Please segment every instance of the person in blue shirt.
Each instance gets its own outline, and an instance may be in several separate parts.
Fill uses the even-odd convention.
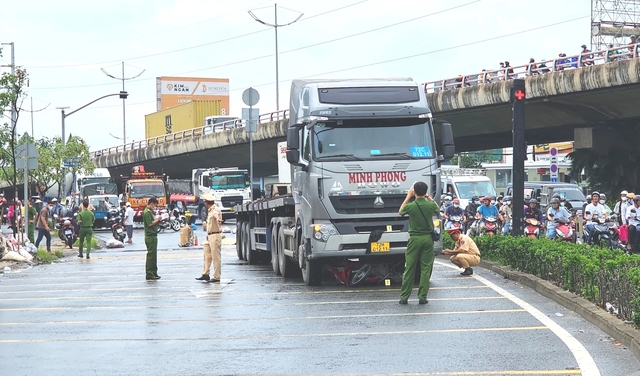
[[[451,217],[455,216],[459,216],[462,217],[463,224],[465,218],[464,214],[464,210],[460,207],[460,202],[458,198],[455,198],[452,205],[446,208],[444,215],[444,217],[446,220],[445,225],[445,229],[450,229],[452,225]]]
[[[566,209],[560,206],[560,200],[557,198],[552,198],[551,202],[550,200],[551,206],[547,211],[547,218],[548,222],[547,231],[547,237],[550,239],[555,239],[556,235],[556,224],[555,219],[562,218],[569,220],[571,215]]]
[[[496,206],[491,203],[491,196],[486,196],[482,198],[482,204],[477,210],[476,219],[478,219],[475,233],[478,234],[480,229],[483,228],[482,224],[484,223],[484,219],[488,217],[494,217],[498,219],[502,222],[504,218],[500,214]]]
[[[525,218],[534,218],[538,220],[541,224],[544,223],[544,217],[542,211],[537,207],[538,205],[538,201],[534,198],[529,201],[529,205],[525,210]]]

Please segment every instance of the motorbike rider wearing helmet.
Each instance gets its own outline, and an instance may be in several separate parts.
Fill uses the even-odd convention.
[[[562,218],[569,220],[571,216],[569,212],[564,208],[560,206],[560,200],[557,198],[552,198],[550,202],[551,206],[547,209],[547,218],[548,222],[547,229],[547,237],[550,239],[555,239],[556,235],[556,226],[555,219]]]
[[[594,215],[597,215],[597,217],[603,217],[607,218],[604,206],[600,204],[600,192],[594,191],[591,195],[592,202],[586,206],[584,212],[583,217],[587,222],[585,227],[588,232],[587,240],[587,244],[591,243],[592,236],[594,229],[594,223],[592,220]]]
[[[541,224],[544,223],[544,217],[542,212],[538,207],[538,203],[537,199],[533,198],[529,200],[529,204],[525,210],[525,218],[533,218],[539,221]]]
[[[638,243],[640,236],[640,195],[635,195],[633,199],[633,205],[627,208],[626,214],[627,218],[627,223],[629,224],[628,235],[627,252],[638,252]]]
[[[480,205],[479,197],[477,195],[473,195],[471,199],[469,201],[466,208],[465,209],[465,219],[466,217],[465,226],[465,232],[467,232],[470,228],[474,220],[477,210]]]
[[[491,203],[491,197],[486,195],[483,199],[483,204],[477,210],[476,219],[483,220],[488,217],[493,217],[498,218],[502,222],[504,218],[500,214],[496,206]],[[478,221],[478,225],[480,224]]]
[[[460,209],[460,202],[458,198],[456,198],[452,200],[453,204],[451,206],[447,207],[443,215],[446,220],[445,225],[445,229],[450,229],[452,225],[451,217],[454,216],[461,216],[463,221],[463,223],[465,218],[464,211],[461,207]]]
[[[507,235],[509,234],[511,229],[512,209],[512,197],[510,196],[506,196],[503,201],[503,205],[500,211],[504,218],[503,235]]]
[[[621,215],[625,220],[625,224],[628,224],[628,221],[627,210],[634,205],[633,198],[634,200],[635,195],[632,191],[627,194],[627,199],[621,206]]]
[[[606,197],[605,193],[600,193],[600,197],[599,204],[602,205],[605,210],[605,214],[608,216],[610,216],[611,215],[613,211],[612,210],[606,203]]]
[[[448,207],[450,207],[452,204],[452,197],[448,195],[447,194],[444,198],[444,199],[440,208],[440,212],[444,213]]]
[[[626,219],[623,214],[622,210],[628,198],[627,197],[628,191],[624,190],[620,193],[620,200],[616,202],[613,211],[618,217],[618,225],[621,225],[626,224]]]

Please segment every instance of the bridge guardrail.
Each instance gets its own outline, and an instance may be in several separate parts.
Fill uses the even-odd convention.
[[[449,90],[480,85],[518,78],[525,78],[548,73],[572,69],[579,69],[590,66],[604,64],[616,61],[630,59],[639,57],[640,49],[640,43],[634,45],[612,48],[569,56],[564,56],[549,60],[545,60],[538,62],[531,62],[523,65],[511,66],[494,70],[483,70],[479,73],[464,75],[452,78],[447,78],[440,80],[423,83],[426,93],[432,93],[445,90]]]
[[[207,135],[231,129],[245,127],[245,120],[231,120],[223,122],[173,133],[154,137],[143,140],[91,152],[90,154],[92,158],[138,149],[146,148],[151,145],[161,144],[179,140]],[[259,124],[289,119],[289,109],[275,112],[268,113],[260,115],[258,121]]]

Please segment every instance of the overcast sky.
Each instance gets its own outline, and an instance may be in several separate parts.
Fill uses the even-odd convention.
[[[125,61],[125,76],[133,76],[146,69],[140,77],[126,83],[129,98],[126,103],[127,140],[144,139],[144,115],[155,112],[155,77],[168,76],[230,78],[230,115],[241,117],[242,90],[252,85],[260,92],[259,113],[276,111],[274,29],[254,21],[246,11],[251,10],[267,22],[274,23],[273,1],[245,0],[112,0],[108,1],[64,0],[24,0],[3,3],[0,42],[15,42],[16,64],[27,69],[30,79],[29,96],[22,106],[29,111],[31,97],[35,111],[48,105],[46,110],[34,114],[35,137],[59,135],[61,131],[59,106],[69,106],[71,111],[101,96],[119,91],[122,83],[104,75],[100,68],[120,77],[121,61]],[[566,0],[550,2],[487,0],[280,0],[278,18],[280,24],[291,22],[303,11],[304,16],[295,24],[279,29],[280,70],[280,109],[288,108],[290,79],[307,77],[322,78],[407,77],[423,82],[497,68],[500,61],[509,60],[512,66],[526,63],[531,56],[537,60],[554,58],[560,53],[577,54],[582,44],[590,45],[590,0]],[[66,131],[85,138],[92,150],[113,146],[123,142],[108,135],[122,136],[122,100],[111,96],[67,118]],[[18,124],[18,133],[31,132],[30,113],[21,112]],[[9,64],[11,51],[5,45],[0,64]]]

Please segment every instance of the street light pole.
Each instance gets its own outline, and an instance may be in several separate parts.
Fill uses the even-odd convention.
[[[278,24],[277,11],[278,7],[277,8],[277,2],[274,6],[275,16],[275,23],[273,24],[268,23],[258,18],[252,11],[248,11],[249,15],[256,21],[265,25],[268,26],[274,27],[275,31],[275,53],[276,75],[276,111],[279,111],[279,79],[278,42],[278,27],[282,27],[290,25],[298,21],[304,14],[303,12],[293,11],[301,14],[297,18],[289,23],[280,25]]]
[[[118,96],[124,100],[128,97],[128,93],[123,90],[118,93],[106,95],[98,98],[92,101],[69,113],[65,113],[65,109],[67,109],[70,107],[55,107],[61,110],[61,115],[62,137],[62,147],[66,146],[65,123],[65,118],[79,111],[100,100],[109,97],[114,96]],[[65,185],[65,172],[64,161],[63,160],[62,175],[62,193],[66,198]]]
[[[125,92],[125,80],[131,80],[136,78],[143,74],[147,70],[144,69],[137,75],[130,77],[125,77],[125,66],[124,61],[121,63],[122,71],[122,77],[116,77],[110,74],[103,68],[101,68],[102,72],[109,77],[122,81],[122,92]],[[123,135],[122,139],[123,141],[123,145],[126,145],[126,123],[125,98],[123,98]]]

